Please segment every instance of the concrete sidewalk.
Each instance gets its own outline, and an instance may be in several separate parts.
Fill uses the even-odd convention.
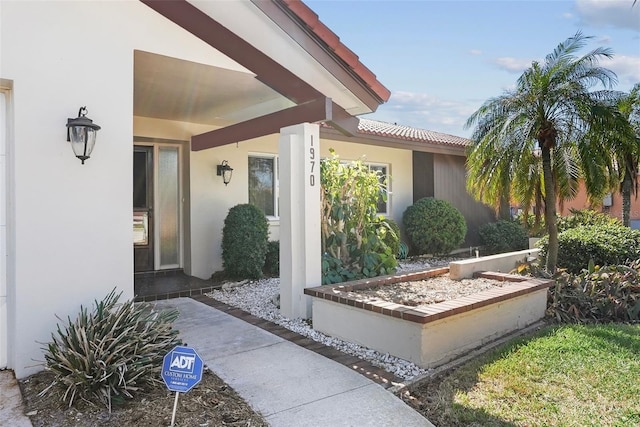
[[[351,369],[216,309],[189,298],[157,301],[158,308],[177,308],[181,313],[175,325],[186,344],[196,350],[207,366],[228,384],[256,410],[260,412],[272,427],[305,427],[374,426],[433,427],[431,423],[391,393]]]
[[[33,427],[30,419],[24,414],[24,410],[21,392],[17,381],[12,370],[2,370],[0,373],[0,426],[23,427]]]

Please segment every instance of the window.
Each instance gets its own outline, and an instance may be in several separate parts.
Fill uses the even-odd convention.
[[[268,155],[250,155],[248,159],[248,177],[249,203],[259,207],[264,211],[266,216],[273,217],[278,217],[277,165],[277,157]]]
[[[386,181],[387,185],[381,188],[379,197],[377,205],[377,213],[386,215],[389,213],[388,206],[389,201],[389,197],[391,193],[390,188],[390,182],[388,174],[388,166],[379,164],[367,164],[370,170],[378,172],[379,176],[379,180],[381,185]],[[384,196],[385,192],[387,196],[387,200],[385,202]]]

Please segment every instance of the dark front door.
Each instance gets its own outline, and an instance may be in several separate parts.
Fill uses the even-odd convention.
[[[133,215],[134,237],[134,272],[150,271],[154,270],[154,252],[153,229],[154,225],[153,216],[153,147],[135,146],[133,156]]]

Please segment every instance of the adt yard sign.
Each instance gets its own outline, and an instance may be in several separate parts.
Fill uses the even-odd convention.
[[[177,346],[164,357],[161,374],[164,381],[170,391],[185,393],[190,390],[201,381],[203,370],[203,361],[192,347]]]

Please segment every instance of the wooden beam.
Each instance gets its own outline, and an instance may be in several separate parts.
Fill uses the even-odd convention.
[[[344,135],[350,137],[351,137],[357,134],[359,123],[359,118],[353,116],[340,107],[334,104],[332,119],[327,121],[327,123]]]
[[[330,98],[322,97],[312,101],[259,117],[205,133],[193,136],[191,140],[191,151],[198,151],[221,146],[279,132],[281,128],[296,124],[308,122],[332,121],[333,109],[338,106],[333,103]]]

